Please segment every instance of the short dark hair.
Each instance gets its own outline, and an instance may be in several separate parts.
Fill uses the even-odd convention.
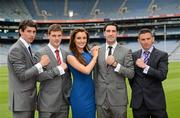
[[[60,24],[53,24],[49,26],[48,30],[48,34],[52,33],[50,32],[53,31],[59,31],[63,32],[63,31]]]
[[[34,27],[37,31],[37,24],[32,20],[24,20],[20,22],[18,30],[20,31],[20,30],[24,31],[27,27]],[[21,36],[20,32],[19,35],[20,36]]]
[[[105,33],[107,26],[111,26],[109,25],[114,26],[116,27],[116,31],[118,31],[118,25],[116,23],[112,22],[109,23],[108,23],[104,26],[103,30]]]
[[[19,27],[19,31],[21,29],[23,31],[29,26],[30,27],[34,27],[37,31],[37,24],[32,20],[24,20],[20,22]]]
[[[151,29],[147,28],[144,28],[140,30],[138,34],[138,38],[139,38],[141,34],[150,33],[154,38],[154,34],[153,34]]]

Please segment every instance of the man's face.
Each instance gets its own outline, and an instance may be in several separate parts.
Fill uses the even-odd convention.
[[[149,50],[153,44],[154,42],[154,37],[149,33],[145,33],[140,35],[138,40],[144,50]]]
[[[50,43],[53,47],[57,49],[60,45],[62,38],[62,32],[60,31],[51,31],[49,35],[48,33],[48,38]]]
[[[106,39],[106,43],[110,44],[111,45],[115,43],[117,38],[117,30],[115,26],[111,25],[109,25],[108,27],[107,25],[105,32],[104,30],[104,35]]]
[[[20,28],[20,34],[23,39],[28,43],[30,44],[31,43],[34,41],[36,34],[36,28],[35,27],[31,27],[27,26],[25,30],[23,32]]]

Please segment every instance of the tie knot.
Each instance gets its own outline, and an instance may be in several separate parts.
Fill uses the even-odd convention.
[[[56,51],[55,49],[55,53],[59,53],[59,52],[58,48]]]
[[[112,46],[108,46],[109,49],[108,56],[112,54]]]
[[[151,53],[148,51],[144,51],[144,55],[149,55]]]
[[[112,46],[108,46],[108,47],[111,51],[112,47]]]
[[[31,50],[31,48],[32,47],[28,46],[28,49]]]

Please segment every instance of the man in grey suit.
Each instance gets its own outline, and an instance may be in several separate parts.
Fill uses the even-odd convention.
[[[34,118],[34,112],[36,108],[36,99],[37,95],[36,90],[36,77],[44,70],[41,68],[49,64],[49,58],[45,55],[43,55],[38,63],[34,65],[34,62],[32,54],[31,49],[29,49],[30,44],[34,41],[36,35],[37,27],[35,23],[31,20],[25,20],[20,23],[19,28],[19,33],[20,37],[15,44],[13,44],[9,51],[8,56],[8,61],[7,59],[8,64],[9,76],[9,101],[10,105],[9,107],[10,109],[13,113],[13,118]]]
[[[51,61],[48,66],[47,65],[44,69],[45,71],[40,75],[38,80],[40,81],[40,89],[38,95],[38,102],[37,100],[39,114],[39,118],[68,118],[69,111],[69,107],[68,98],[70,93],[71,85],[71,80],[67,67],[66,62],[67,52],[61,48],[60,49],[60,45],[62,38],[62,34],[63,32],[60,25],[58,24],[53,24],[49,26],[48,30],[48,34],[49,44],[44,47],[38,51],[35,55],[36,60],[39,60],[42,55],[47,55]],[[44,79],[43,74],[47,72],[47,76],[51,77],[53,79],[45,80]],[[56,76],[53,75],[55,74]]]
[[[102,46],[99,51],[98,60],[95,69],[94,73],[95,85],[96,102],[97,108],[97,114],[98,118],[126,118],[127,116],[127,107],[128,101],[126,83],[126,77],[131,79],[134,75],[134,69],[131,50],[124,47],[118,44],[117,41],[118,28],[117,24],[113,23],[110,23],[104,26],[104,35],[106,39],[106,44],[102,45]]]
[[[136,118],[167,118],[168,116],[166,110],[166,102],[162,82],[166,79],[168,71],[168,54],[165,52],[161,51],[154,47],[154,39],[155,41],[153,34],[150,29],[148,29],[144,28],[139,31],[138,37],[138,41],[143,49],[141,49],[133,53],[133,57],[135,68],[135,76],[130,80],[130,84],[132,89],[132,93],[131,106],[133,109],[133,117]]]

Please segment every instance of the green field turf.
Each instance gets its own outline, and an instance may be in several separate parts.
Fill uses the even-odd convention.
[[[180,103],[180,62],[171,62],[169,65],[169,69],[167,81],[166,79],[163,83],[166,97],[167,103],[167,109],[169,117],[170,118],[176,118],[180,117],[180,111],[179,113]],[[7,68],[6,66],[2,66],[1,68],[0,66],[0,118],[11,118],[11,113],[8,109],[8,85],[7,72]],[[128,118],[132,118],[132,115],[131,110],[132,109],[128,108]],[[129,101],[130,99],[130,89],[128,84]],[[36,114],[36,118],[37,118],[37,112]],[[71,112],[70,114],[70,118],[71,118]]]

